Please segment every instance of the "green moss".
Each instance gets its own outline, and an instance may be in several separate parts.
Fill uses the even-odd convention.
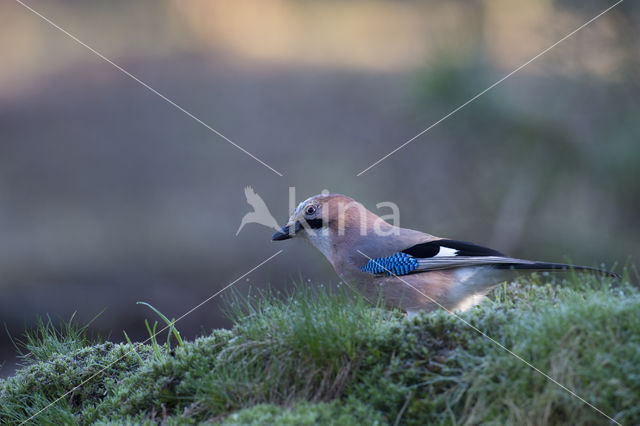
[[[640,300],[636,294],[628,298],[612,298],[600,293],[583,295],[573,294],[560,305],[543,307],[539,312],[518,312],[513,321],[506,323],[500,335],[505,345],[543,371],[596,407],[624,424],[636,423],[640,415],[640,408],[637,403],[640,392],[640,370],[637,365],[640,353]],[[602,415],[533,369],[524,367],[522,362],[503,350],[492,354],[488,345],[486,350],[479,352],[483,357],[483,371],[473,370],[468,373],[470,386],[465,401],[468,406],[465,416],[476,419],[497,419],[511,423],[521,423],[534,416],[542,423],[594,424],[603,421]]]
[[[278,405],[263,404],[241,410],[229,416],[221,423],[225,426],[278,424],[279,425],[330,425],[358,426],[365,425],[380,425],[385,424],[382,416],[359,401],[352,401],[345,404],[340,404],[336,402],[326,403],[315,403],[301,402],[294,405],[290,408],[284,408]]]
[[[40,424],[51,418],[54,424],[58,418],[70,418],[80,415],[86,410],[91,410],[96,401],[130,374],[140,368],[140,358],[130,351],[130,346],[108,342],[63,353],[49,353],[44,361],[34,362],[19,370],[16,375],[0,382],[0,419],[8,421],[20,421],[25,420],[36,414],[51,403],[64,395],[51,409],[47,409],[34,420],[34,424]],[[152,351],[147,345],[135,344],[136,349],[143,360],[148,359]]]
[[[341,292],[298,290],[283,298],[268,292],[248,299],[235,298],[227,303],[235,325],[232,330],[221,330],[174,348],[137,344],[133,347],[109,342],[89,345],[83,340],[67,339],[65,344],[52,344],[47,331],[40,334],[42,345],[30,341],[35,353],[16,375],[0,382],[0,420],[6,424],[24,421],[68,391],[74,390],[36,417],[33,423],[168,424],[212,423],[237,424],[365,424],[552,423],[595,424],[607,418],[497,345],[503,345],[624,425],[640,422],[640,314],[640,292],[630,285],[613,286],[605,279],[584,277],[548,284],[539,276],[529,280],[496,289],[486,303],[456,317],[441,311],[405,318],[401,314],[372,307],[361,299]]]
[[[188,413],[195,418],[201,419],[209,410],[201,409],[198,404],[201,394],[201,384],[214,371],[220,350],[228,344],[233,335],[229,330],[215,330],[210,336],[202,337],[177,348],[159,359],[152,357],[139,369],[118,383],[101,403],[88,413],[88,419],[94,421],[103,417],[116,419],[120,417],[145,415],[148,419],[158,413],[179,414]]]

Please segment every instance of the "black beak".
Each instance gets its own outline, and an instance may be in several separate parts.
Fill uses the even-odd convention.
[[[302,228],[299,222],[296,222],[295,225],[287,226],[283,227],[275,233],[273,235],[271,239],[273,241],[279,241],[288,239],[292,238],[295,234],[297,232]]]

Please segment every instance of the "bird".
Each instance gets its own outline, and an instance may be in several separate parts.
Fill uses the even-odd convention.
[[[381,296],[386,307],[398,308],[410,315],[442,308],[448,311],[464,311],[480,303],[491,289],[499,284],[516,278],[519,273],[539,271],[588,271],[611,276],[617,276],[608,271],[590,267],[528,260],[509,257],[496,250],[472,243],[439,237],[420,231],[398,227],[387,222],[350,197],[341,194],[323,193],[309,198],[298,205],[285,225],[272,236],[272,241],[279,241],[299,237],[306,239],[325,256],[343,282],[351,285],[368,300],[373,301]]]
[[[242,219],[239,227],[236,233],[236,237],[247,223],[257,223],[275,229],[279,229],[278,223],[272,215],[263,199],[255,192],[251,186],[247,186],[244,191],[246,198],[248,204],[253,207],[254,211],[245,214]]]

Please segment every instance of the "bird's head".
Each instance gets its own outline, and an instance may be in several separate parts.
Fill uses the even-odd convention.
[[[287,239],[297,236],[302,236],[314,239],[331,234],[343,235],[354,230],[365,231],[376,221],[383,221],[379,217],[369,211],[361,204],[351,198],[341,194],[320,194],[309,198],[298,205],[284,226],[272,236],[272,241],[278,241]]]

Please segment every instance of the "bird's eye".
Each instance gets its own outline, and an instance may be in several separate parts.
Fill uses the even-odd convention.
[[[316,211],[316,207],[314,205],[310,205],[305,208],[305,214],[311,216],[309,215],[313,215]]]

